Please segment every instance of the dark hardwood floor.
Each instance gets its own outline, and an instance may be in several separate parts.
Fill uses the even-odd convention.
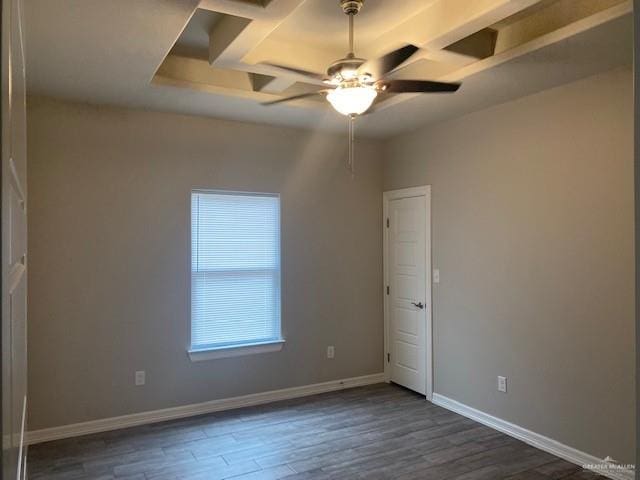
[[[555,479],[574,480],[603,478],[484,426],[425,401],[422,397],[396,386],[381,384],[260,406],[37,445],[29,448],[29,479],[34,480],[213,480],[232,478],[236,480],[268,480],[285,478],[291,480],[364,479],[431,480],[478,480],[482,479],[541,480]]]

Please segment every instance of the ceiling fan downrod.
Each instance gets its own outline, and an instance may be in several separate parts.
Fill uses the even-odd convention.
[[[341,6],[345,14],[349,16],[349,52],[347,58],[355,58],[354,47],[354,16],[359,13],[364,4],[364,0],[340,0]]]

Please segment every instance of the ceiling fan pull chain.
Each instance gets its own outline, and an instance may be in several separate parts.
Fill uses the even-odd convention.
[[[349,127],[349,139],[348,162],[347,167],[351,174],[352,180],[355,176],[355,115],[351,115],[348,117]]]
[[[346,165],[347,170],[351,172],[352,152],[352,121],[351,116],[348,116],[348,153]]]
[[[348,15],[349,21],[349,56],[355,57],[354,48],[354,14],[350,14]]]

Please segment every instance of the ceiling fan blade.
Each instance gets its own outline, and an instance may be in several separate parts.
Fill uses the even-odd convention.
[[[374,79],[380,79],[395,69],[403,63],[419,50],[418,47],[409,44],[405,46],[376,59],[366,61],[357,71],[361,74],[369,73]]]
[[[433,81],[419,80],[391,80],[389,81],[381,82],[383,91],[387,93],[440,93],[455,92],[460,88],[461,84],[459,83],[446,83]]]
[[[274,100],[260,103],[264,106],[269,106],[277,104],[296,100],[306,98],[313,97],[321,94],[325,91],[320,91],[316,92],[306,93],[287,97],[281,98]]]
[[[266,65],[290,72],[299,75],[304,76],[317,81],[318,80],[322,81],[326,80],[326,75],[324,75],[309,71],[281,65],[277,64],[269,63],[262,63],[262,65]]]

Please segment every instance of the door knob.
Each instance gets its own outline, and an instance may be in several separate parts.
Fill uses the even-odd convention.
[[[414,303],[416,302],[411,302],[413,305],[420,309],[423,309],[424,308],[424,304],[423,306],[422,302]]]

